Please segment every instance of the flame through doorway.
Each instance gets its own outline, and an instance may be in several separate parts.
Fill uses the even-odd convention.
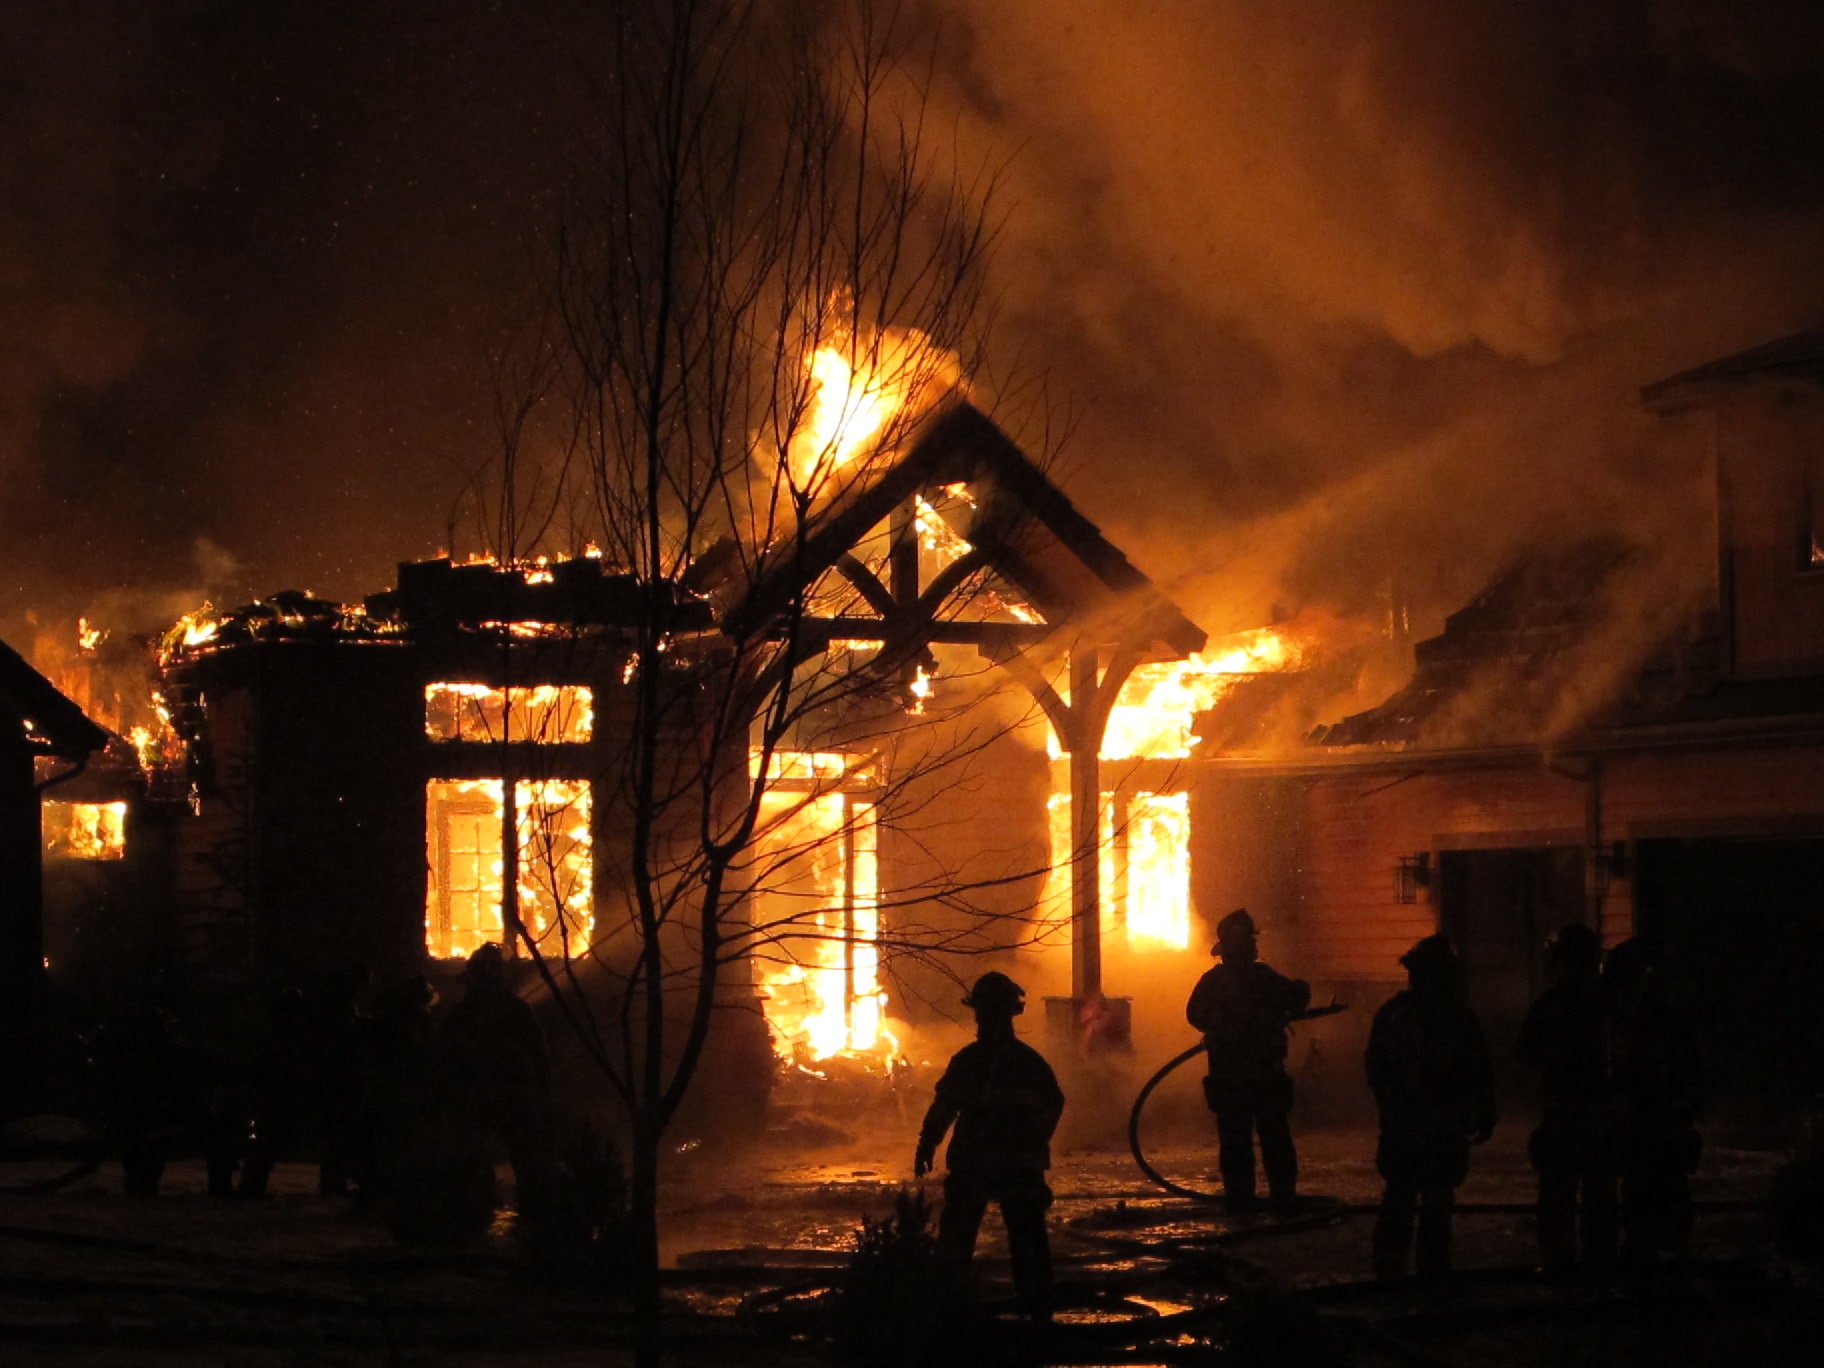
[[[836,1055],[891,1057],[898,1044],[885,1025],[885,993],[880,984],[878,834],[873,774],[861,758],[826,752],[793,752],[773,756],[754,852],[755,890],[750,896],[750,916],[765,949],[758,958],[756,977],[776,1051],[783,1060],[807,1068]]]

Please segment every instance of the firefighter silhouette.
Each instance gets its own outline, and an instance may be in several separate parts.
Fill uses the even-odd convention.
[[[443,1018],[437,1041],[440,1073],[452,1122],[482,1146],[498,1140],[513,1170],[520,1211],[535,1207],[547,1195],[554,1162],[553,1120],[546,1043],[535,1013],[509,983],[504,953],[490,942],[479,947],[462,971],[464,993]]]
[[[1620,1106],[1620,1260],[1632,1268],[1650,1268],[1662,1259],[1681,1260],[1688,1252],[1692,1220],[1690,1178],[1701,1154],[1701,1141],[1694,1122],[1700,1107],[1698,1051],[1682,1016],[1667,1002],[1644,944],[1631,938],[1611,947],[1604,965],[1611,1075]]]
[[[1582,1272],[1602,1279],[1612,1269],[1617,1243],[1617,1199],[1621,1136],[1621,1105],[1610,1073],[1606,995],[1600,975],[1600,943],[1593,929],[1573,922],[1556,933],[1547,949],[1553,980],[1531,1007],[1521,1025],[1517,1051],[1522,1062],[1540,1071],[1541,1118],[1529,1141],[1529,1155],[1538,1180],[1537,1231],[1544,1272],[1549,1281],[1568,1282]]]
[[[1249,1213],[1256,1207],[1254,1141],[1257,1133],[1271,1201],[1278,1210],[1291,1210],[1296,1204],[1297,1156],[1290,1128],[1294,1084],[1285,1067],[1288,1023],[1309,1006],[1310,984],[1281,975],[1258,959],[1256,927],[1246,908],[1223,917],[1211,953],[1221,960],[1197,982],[1186,1008],[1187,1021],[1204,1036],[1209,1068],[1204,1084],[1206,1102],[1216,1119],[1220,1167],[1227,1209],[1232,1213]]]
[[[1053,1198],[1046,1180],[1052,1138],[1065,1101],[1053,1071],[1042,1055],[1016,1037],[1013,1021],[1024,1009],[1024,991],[1005,974],[990,971],[979,978],[962,1002],[974,1011],[978,1038],[951,1057],[919,1133],[914,1168],[919,1177],[930,1171],[937,1146],[954,1123],[954,1132],[946,1154],[947,1173],[939,1225],[939,1246],[965,1271],[970,1263],[987,1204],[999,1205],[1007,1235],[1016,1291],[1023,1309],[1035,1319],[1048,1319],[1052,1268],[1045,1216]]]
[[[1484,1035],[1476,1014],[1460,1000],[1458,960],[1447,936],[1433,935],[1418,941],[1401,959],[1410,985],[1383,1005],[1373,1018],[1365,1060],[1367,1079],[1380,1112],[1376,1166],[1385,1183],[1373,1236],[1374,1275],[1391,1279],[1405,1274],[1417,1223],[1417,1273],[1431,1279],[1450,1272],[1451,1223],[1456,1189],[1467,1176],[1470,1148],[1489,1139],[1496,1119],[1492,1069]]]

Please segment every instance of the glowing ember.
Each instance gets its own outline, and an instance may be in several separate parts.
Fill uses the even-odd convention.
[[[932,697],[934,690],[933,678],[922,666],[918,666],[909,687],[909,691],[913,701],[910,710],[915,716],[924,712],[926,702]]]
[[[971,543],[955,532],[937,509],[921,496],[915,499],[915,518],[921,549],[935,558],[938,569],[968,554],[972,548]],[[953,486],[949,488],[965,490],[962,497],[968,498],[965,486]]]

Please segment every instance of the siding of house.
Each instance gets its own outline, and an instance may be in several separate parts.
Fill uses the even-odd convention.
[[[1813,389],[1760,384],[1721,400],[1715,417],[1724,558],[1723,572],[1736,675],[1746,678],[1813,673],[1824,667],[1824,569],[1805,569],[1802,546],[1807,468],[1824,442],[1824,396]]]
[[[1824,744],[1811,743],[1635,753],[1602,756],[1595,781],[1580,777],[1583,767],[1480,768],[1439,771],[1356,773],[1286,781],[1303,786],[1299,817],[1304,837],[1296,891],[1305,970],[1316,979],[1376,982],[1399,980],[1398,956],[1420,937],[1437,929],[1437,909],[1428,890],[1412,905],[1394,900],[1394,870],[1401,854],[1433,853],[1449,850],[1581,846],[1586,836],[1591,782],[1599,783],[1600,845],[1677,836],[1696,838],[1778,834],[1824,836]],[[1610,884],[1598,913],[1605,939],[1612,943],[1630,933],[1633,911],[1626,874]]]

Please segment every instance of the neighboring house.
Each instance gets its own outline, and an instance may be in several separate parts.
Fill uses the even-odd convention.
[[[1607,944],[1637,934],[1661,957],[1671,989],[1695,1016],[1718,1105],[1776,1117],[1824,1088],[1824,1039],[1811,1004],[1824,974],[1824,334],[1807,334],[1650,385],[1643,398],[1671,421],[1711,425],[1716,459],[1718,557],[1714,575],[1667,579],[1666,557],[1600,540],[1520,562],[1418,647],[1411,681],[1381,705],[1321,730],[1293,762],[1255,763],[1238,754],[1200,764],[1200,797],[1211,840],[1199,836],[1199,902],[1210,909],[1249,899],[1297,946],[1296,967],[1359,1004],[1334,1030],[1331,1055],[1348,1070],[1369,1011],[1401,978],[1397,958],[1418,937],[1442,929],[1460,946],[1469,991],[1515,1088],[1510,1045],[1522,1011],[1543,984],[1545,938],[1568,921],[1596,926]],[[1226,874],[1221,852],[1250,842],[1271,870],[1239,883]]]
[[[45,1007],[41,791],[79,772],[92,754],[105,748],[109,736],[10,647],[0,642],[0,1042],[0,1116],[32,1100],[44,1043]]]

